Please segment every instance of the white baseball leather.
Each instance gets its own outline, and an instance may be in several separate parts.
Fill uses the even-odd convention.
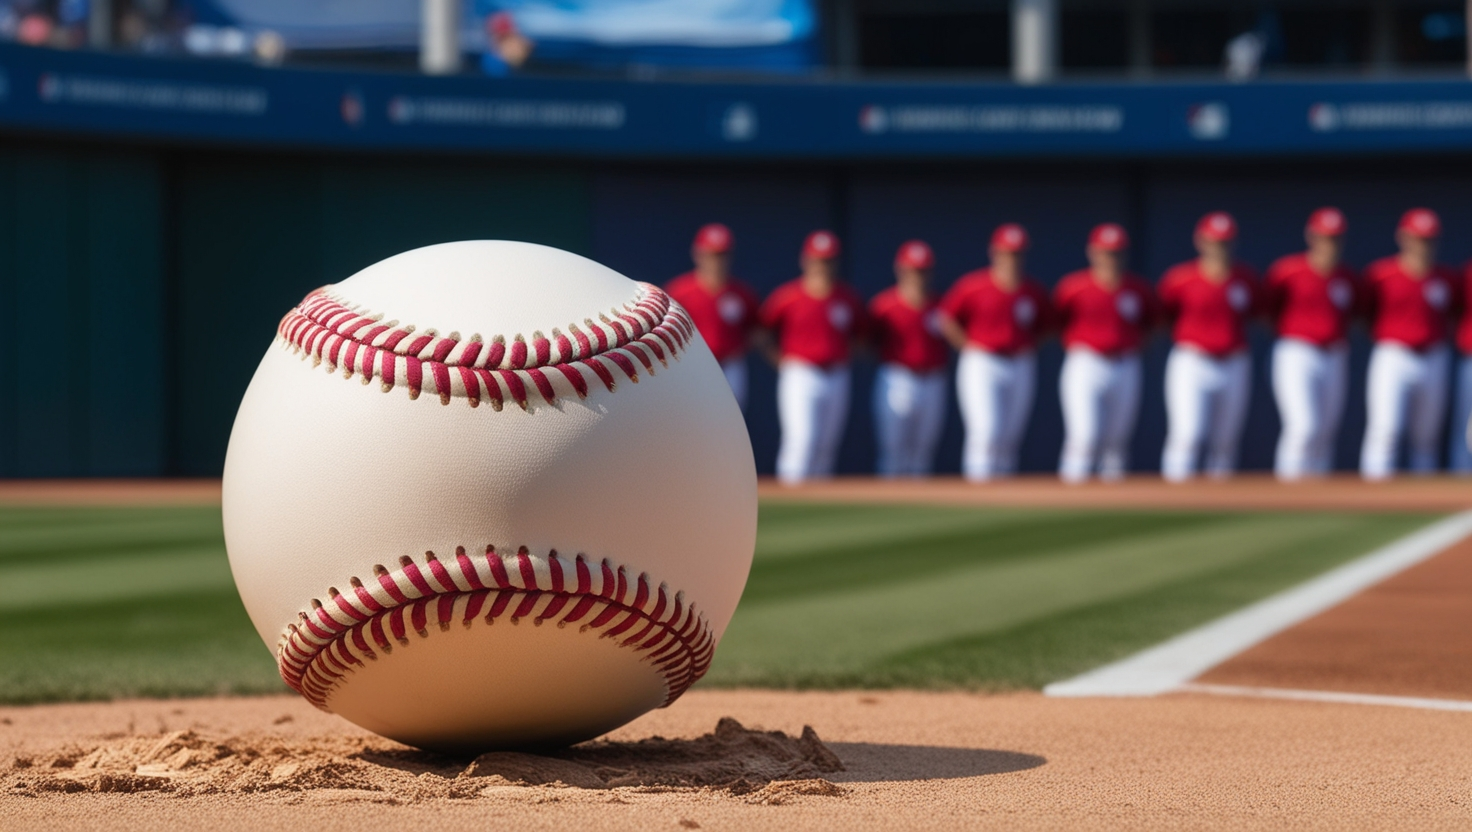
[[[696,609],[717,641],[736,607],[750,567],[756,528],[755,468],[744,422],[716,361],[693,328],[683,347],[608,389],[585,367],[585,398],[563,376],[547,372],[557,395],[551,404],[532,391],[523,407],[509,399],[498,409],[442,393],[430,380],[417,398],[403,384],[403,358],[395,385],[345,370],[278,335],[250,383],[231,434],[224,475],[224,522],[231,567],[247,611],[266,645],[279,652],[288,628],[356,579],[376,593],[375,566],[393,571],[406,556],[427,569],[426,551],[444,562],[460,550],[485,559],[488,545],[501,557],[524,549],[544,576],[553,550],[569,576],[574,558],[640,575]],[[645,653],[580,626],[545,625],[503,617],[427,629],[344,670],[324,695],[324,707],[381,734],[418,746],[464,749],[581,740],[600,734],[667,700],[668,682]],[[397,255],[321,291],[334,302],[391,325],[483,344],[588,328],[652,290],[585,258],[548,247],[507,241],[474,241],[432,246]]]

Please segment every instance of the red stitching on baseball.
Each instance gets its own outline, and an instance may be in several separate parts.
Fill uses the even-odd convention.
[[[567,333],[555,328],[549,338],[540,331],[483,339],[478,333],[465,340],[455,331],[442,337],[434,328],[422,331],[360,311],[328,293],[331,286],[313,292],[281,320],[277,333],[295,351],[334,372],[340,369],[346,379],[358,374],[365,385],[377,377],[384,392],[403,386],[414,400],[429,387],[443,405],[461,397],[474,407],[486,400],[498,412],[508,398],[523,409],[529,408],[529,392],[549,404],[570,393],[585,399],[594,383],[614,391],[619,373],[637,384],[639,366],[653,376],[656,362],[664,367],[688,345],[694,327],[685,311],[658,287],[640,282],[635,298],[618,310],[566,326]]]
[[[592,565],[581,554],[570,560],[554,551],[536,558],[523,546],[513,555],[500,555],[489,545],[483,554],[471,555],[458,546],[452,559],[426,552],[422,566],[409,557],[401,558],[398,570],[374,566],[375,581],[349,580],[349,593],[330,586],[326,605],[316,598],[285,631],[278,647],[278,669],[284,681],[318,708],[325,709],[331,691],[353,668],[392,652],[394,645],[411,646],[410,632],[427,639],[431,621],[443,631],[458,619],[467,628],[480,619],[489,625],[508,614],[512,625],[529,618],[536,627],[550,621],[561,627],[574,624],[641,654],[667,680],[667,706],[707,672],[716,645],[706,620],[678,593],[670,595],[665,584],[657,584],[644,572],[631,581],[625,569],[607,561]]]

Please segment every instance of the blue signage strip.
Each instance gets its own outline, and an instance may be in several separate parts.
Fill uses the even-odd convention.
[[[843,83],[800,81],[735,84],[425,76],[260,68],[246,64],[133,57],[0,45],[0,129],[181,141],[296,147],[473,151],[594,157],[855,159],[864,160],[943,158],[1242,156],[1472,150],[1472,84],[1462,81],[1214,84],[1063,84],[1048,86]]]

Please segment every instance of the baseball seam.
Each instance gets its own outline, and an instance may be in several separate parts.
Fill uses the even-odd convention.
[[[325,603],[316,598],[283,633],[277,649],[278,669],[284,681],[319,709],[328,710],[327,699],[333,688],[357,667],[391,653],[395,645],[410,647],[409,632],[428,639],[431,622],[446,632],[456,620],[468,628],[481,619],[489,626],[508,612],[512,626],[527,618],[536,627],[550,621],[560,628],[581,622],[580,632],[594,631],[602,638],[617,639],[618,647],[632,649],[666,678],[668,706],[708,671],[716,641],[703,615],[678,592],[673,593],[643,572],[631,581],[625,569],[606,559],[593,565],[581,554],[569,559],[552,550],[546,557],[532,556],[524,546],[513,555],[502,555],[488,545],[484,554],[472,555],[458,546],[452,559],[426,552],[423,566],[406,556],[395,571],[376,565],[372,581],[350,578],[348,593],[331,586]]]
[[[621,308],[556,329],[547,337],[542,331],[486,338],[477,333],[463,339],[458,331],[441,336],[435,328],[421,329],[352,305],[326,287],[310,293],[280,321],[277,334],[291,350],[334,373],[341,369],[344,379],[358,375],[365,385],[378,378],[383,393],[404,386],[414,400],[428,387],[445,406],[455,398],[465,398],[473,408],[485,400],[498,412],[508,399],[526,411],[534,394],[550,405],[570,393],[585,399],[594,384],[613,392],[620,376],[638,384],[640,365],[650,376],[685,349],[696,332],[686,311],[657,286],[639,282],[635,297]]]

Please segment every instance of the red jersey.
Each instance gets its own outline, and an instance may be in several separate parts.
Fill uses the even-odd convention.
[[[766,299],[760,310],[761,324],[777,333],[781,356],[800,359],[825,368],[845,363],[849,359],[851,339],[862,336],[865,330],[864,312],[861,300],[847,285],[836,284],[827,298],[816,298],[806,292],[799,277],[780,286]]]
[[[1472,261],[1464,267],[1464,275],[1462,284],[1460,320],[1456,336],[1457,347],[1464,353],[1472,354],[1472,303],[1468,303],[1468,299],[1472,299]]]
[[[1446,334],[1449,316],[1459,305],[1460,295],[1459,278],[1453,269],[1437,265],[1421,279],[1415,279],[1405,272],[1395,255],[1374,261],[1365,271],[1366,300],[1372,323],[1372,337],[1377,342],[1386,341],[1399,343],[1416,350],[1423,350],[1442,341]]]
[[[1198,261],[1193,260],[1176,265],[1166,272],[1157,289],[1161,310],[1165,316],[1175,319],[1173,337],[1176,343],[1192,346],[1213,356],[1224,357],[1246,348],[1246,323],[1259,306],[1259,296],[1255,275],[1249,266],[1234,263],[1227,278],[1218,284],[1208,279],[1201,273]]]
[[[1015,290],[1008,292],[997,286],[989,269],[983,268],[964,274],[941,299],[939,309],[965,330],[968,344],[991,352],[1008,355],[1032,348],[1051,322],[1051,309],[1045,290],[1031,279],[1023,278]]]
[[[918,373],[928,373],[944,367],[947,359],[947,351],[937,320],[937,304],[929,298],[921,309],[916,309],[904,301],[897,288],[891,288],[874,297],[869,304],[870,325],[879,349],[881,361],[900,365]]]
[[[1087,268],[1065,276],[1054,290],[1053,305],[1062,329],[1062,339],[1065,347],[1085,347],[1110,357],[1137,350],[1155,318],[1155,305],[1150,287],[1140,278],[1131,274],[1124,275],[1118,287],[1111,289],[1102,287]]]
[[[1264,286],[1266,311],[1276,320],[1279,336],[1299,339],[1324,348],[1345,340],[1351,317],[1358,306],[1359,286],[1354,271],[1342,263],[1326,276],[1316,272],[1303,252],[1279,258],[1268,270]]]
[[[718,361],[722,362],[742,356],[747,348],[751,332],[756,327],[759,302],[753,290],[742,282],[731,278],[720,292],[712,293],[698,279],[692,270],[676,278],[666,286],[667,293],[685,308],[696,327]]]

